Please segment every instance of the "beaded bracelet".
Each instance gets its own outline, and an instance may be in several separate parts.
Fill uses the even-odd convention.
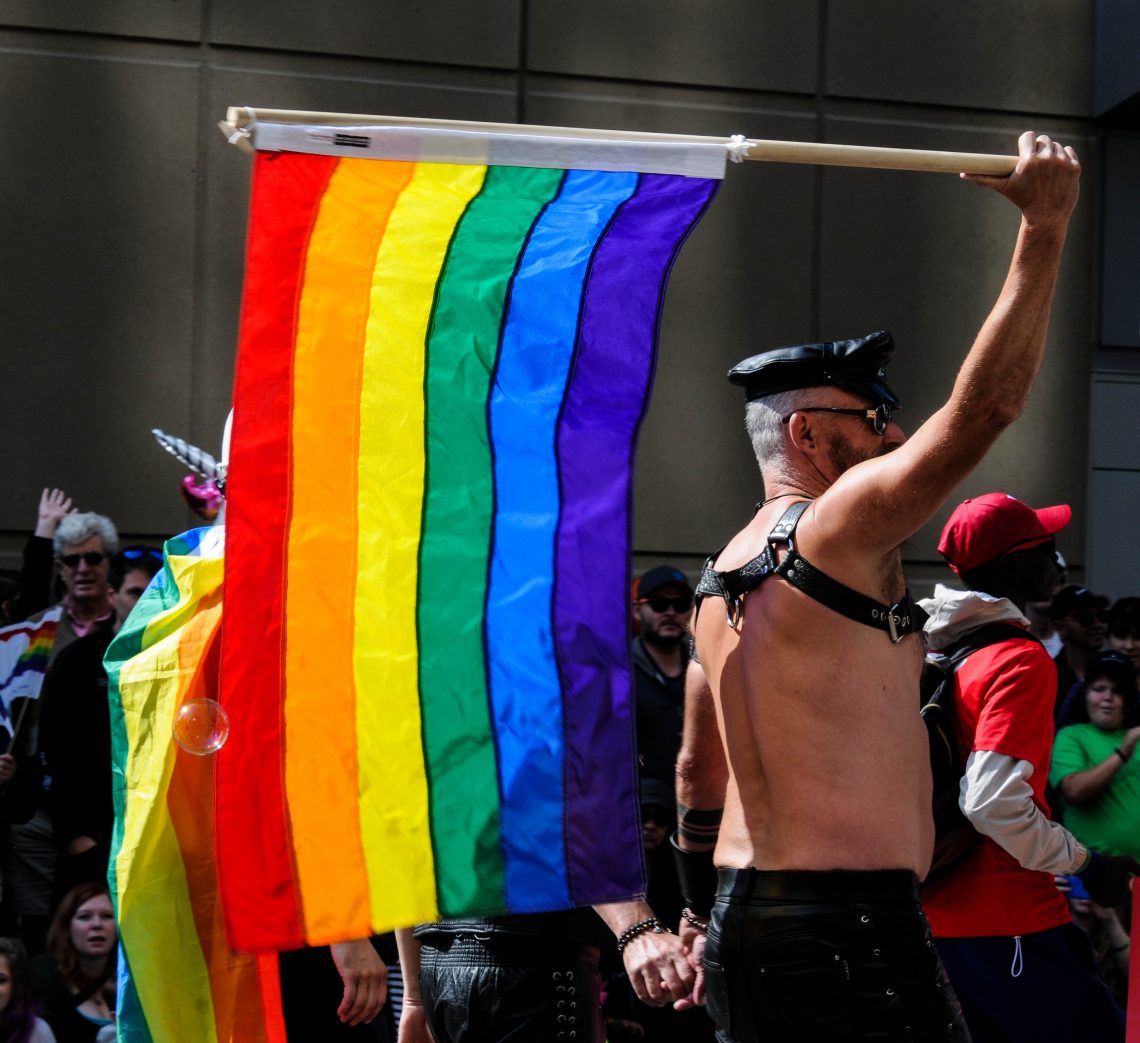
[[[686,907],[681,910],[682,917],[693,926],[702,931],[707,932],[709,927],[709,921],[700,919],[695,915]]]
[[[650,917],[635,924],[626,930],[617,940],[618,953],[622,953],[627,945],[638,936],[649,931],[656,933],[672,933],[669,927],[655,917]]]

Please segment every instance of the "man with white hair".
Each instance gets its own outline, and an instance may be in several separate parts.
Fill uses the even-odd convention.
[[[48,659],[48,673],[61,651],[79,638],[112,628],[116,616],[109,576],[112,558],[120,550],[117,529],[108,517],[92,512],[78,513],[71,510],[71,501],[59,490],[43,490],[36,529],[26,549],[21,603],[25,613],[48,599],[50,588],[43,554],[49,545],[64,589],[54,641]],[[40,700],[15,700],[10,712],[16,733],[11,750],[4,758],[5,804],[11,824],[7,881],[12,893],[12,907],[21,937],[33,952],[41,948],[50,913],[57,847],[47,806],[47,789],[38,767]],[[49,609],[45,607],[28,618],[36,623]]]
[[[77,638],[111,625],[114,615],[111,589],[108,582],[111,558],[119,551],[119,539],[115,525],[108,517],[93,512],[77,513],[71,507],[71,500],[59,489],[44,489],[41,497],[36,527],[25,548],[23,570],[17,608],[20,618],[39,619],[51,600],[51,570],[54,565],[63,584],[62,612],[49,662],[65,647]]]

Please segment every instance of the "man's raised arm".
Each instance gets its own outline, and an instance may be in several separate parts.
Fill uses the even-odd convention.
[[[1026,404],[1043,357],[1049,316],[1069,221],[1077,200],[1080,165],[1074,149],[1028,131],[1020,136],[1018,165],[1008,177],[961,175],[966,179],[1004,195],[1021,210],[1020,228],[1007,278],[958,375],[949,399],[899,449],[847,471],[826,494],[830,504],[842,508],[831,516],[850,533],[852,524],[865,526],[868,544],[890,550],[928,521],[956,485],[976,466],[1003,430],[1019,417]],[[843,509],[857,501],[863,509],[856,513]]]

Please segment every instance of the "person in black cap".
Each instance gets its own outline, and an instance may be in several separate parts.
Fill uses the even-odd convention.
[[[631,645],[636,706],[637,744],[642,779],[654,779],[672,786],[676,757],[680,745],[684,706],[684,676],[689,657],[690,642],[688,628],[692,605],[692,589],[684,573],[672,566],[662,565],[649,570],[641,576],[636,588],[634,608],[639,630]]]
[[[1086,663],[1105,645],[1110,602],[1108,598],[1076,584],[1070,584],[1061,588],[1055,595],[1050,607],[1050,617],[1062,643],[1061,650],[1053,657],[1057,670],[1057,687],[1054,711],[1055,719],[1059,719],[1062,704],[1076,684],[1084,680]]]
[[[1005,286],[960,370],[949,399],[908,440],[892,417],[900,402],[885,378],[894,343],[888,332],[758,353],[732,370],[729,378],[747,392],[746,424],[762,474],[765,496],[751,522],[709,561],[697,586],[694,632],[721,740],[684,739],[701,759],[677,764],[686,815],[700,815],[696,833],[709,836],[708,818],[724,807],[714,856],[689,851],[690,830],[683,814],[675,844],[692,932],[711,910],[702,989],[723,1041],[758,1039],[963,1039],[965,1028],[941,969],[919,901],[919,884],[930,863],[934,839],[927,737],[917,710],[924,616],[905,591],[899,547],[930,519],[1024,407],[1043,355],[1047,320],[1080,171],[1076,153],[1043,135],[1022,134],[1016,167],[1008,177],[966,177],[1007,197],[1021,212],[1020,230]],[[714,897],[710,883],[714,861],[719,870]],[[703,943],[685,928],[696,953]]]

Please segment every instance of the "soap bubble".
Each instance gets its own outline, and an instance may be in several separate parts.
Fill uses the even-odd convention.
[[[173,736],[178,745],[189,754],[204,756],[217,752],[227,741],[229,733],[229,716],[217,701],[209,698],[196,698],[185,701],[178,709],[173,724]]]

